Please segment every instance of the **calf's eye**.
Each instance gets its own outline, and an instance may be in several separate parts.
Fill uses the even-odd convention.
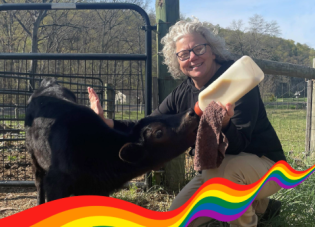
[[[162,130],[159,130],[155,132],[155,136],[156,138],[160,138],[164,135],[163,134]]]

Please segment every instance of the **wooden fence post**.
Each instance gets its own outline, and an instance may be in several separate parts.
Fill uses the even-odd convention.
[[[112,84],[105,84],[105,95],[106,105],[105,103],[106,118],[113,119],[114,119],[115,107],[115,92]]]
[[[311,135],[311,131],[312,113],[312,100],[313,86],[313,82],[312,80],[308,80],[307,83],[307,104],[306,121],[306,131],[305,150],[306,154],[310,154],[310,148],[311,142],[310,144]]]
[[[15,115],[15,119],[18,119],[19,117],[19,110],[18,106],[17,108],[18,104],[13,104],[16,106],[14,110]]]
[[[311,98],[312,96],[311,104],[312,102],[310,117],[310,122],[307,122],[311,125],[310,132],[310,136],[309,134],[310,140],[310,151],[308,152],[312,153],[314,151],[315,145],[315,115],[314,117],[315,111],[315,92],[314,85],[315,85],[312,80],[312,93]],[[313,68],[315,68],[315,57],[313,60]]]
[[[173,25],[180,19],[179,8],[179,0],[156,0],[156,12],[157,34],[157,51],[160,52],[163,47],[161,44],[161,39],[169,32],[169,27]],[[178,157],[169,162],[165,166],[165,184],[166,188],[173,191],[177,191],[181,187],[182,187],[185,181],[185,158],[184,153],[182,156]],[[174,80],[168,72],[166,65],[162,64],[164,57],[158,54],[157,61],[157,72],[158,82],[159,98],[159,102],[162,102],[181,81]]]
[[[153,77],[152,80],[153,87],[152,88],[152,101],[153,99],[152,105],[152,109],[154,110],[158,107],[159,103],[159,99],[158,84],[158,79],[157,77]]]
[[[158,94],[159,96],[158,87],[158,79],[157,77],[153,77],[152,80],[152,86],[153,84],[152,91],[152,98],[153,102],[152,103],[152,109],[154,110],[158,107],[159,103],[159,99]],[[156,171],[151,171],[153,172],[153,176],[155,180],[155,184],[158,185],[160,185],[162,182],[162,171],[158,171],[160,170]]]

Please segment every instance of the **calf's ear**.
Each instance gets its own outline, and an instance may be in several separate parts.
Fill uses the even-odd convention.
[[[139,162],[145,158],[146,153],[143,147],[141,144],[131,143],[126,143],[120,150],[119,155],[120,159],[126,162],[135,164]]]

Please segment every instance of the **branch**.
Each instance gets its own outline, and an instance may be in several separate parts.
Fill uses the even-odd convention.
[[[20,20],[16,17],[15,13],[13,13],[14,18],[15,18],[26,32],[31,36],[32,36],[30,32]],[[8,3],[4,0],[1,1],[6,4]]]
[[[31,32],[28,30],[22,22],[23,21],[21,21],[16,17],[15,12],[13,15],[14,17],[19,23],[25,31],[29,36],[32,36]]]
[[[45,11],[42,11],[42,13],[37,19],[38,22],[39,20],[39,24],[47,15],[47,10],[43,10]]]
[[[79,29],[82,28],[88,28],[90,27],[82,26],[79,27],[74,25],[69,25],[65,24],[65,25],[54,24],[51,24],[47,25],[43,25],[38,27],[47,27],[51,26],[66,27],[70,27]]]

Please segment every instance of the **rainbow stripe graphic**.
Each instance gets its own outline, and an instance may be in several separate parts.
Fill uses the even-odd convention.
[[[272,180],[276,182],[283,188],[287,189],[295,187],[300,184],[313,173],[315,169],[315,165],[304,171],[297,171],[291,168],[288,163],[281,161],[275,164],[260,180],[253,184],[249,185],[239,185],[222,178],[215,178],[208,181],[181,207],[173,211],[165,212],[152,211],[128,202],[108,197],[96,196],[80,196],[67,198],[54,201],[32,208],[0,220],[0,226],[17,226],[22,227],[26,226],[41,227],[59,226],[68,227],[103,227],[107,226],[124,227],[140,227],[138,226],[161,227],[167,226],[178,227],[186,226],[194,219],[201,216],[207,216],[224,222],[235,220],[243,214],[253,201],[261,189],[268,181]]]

